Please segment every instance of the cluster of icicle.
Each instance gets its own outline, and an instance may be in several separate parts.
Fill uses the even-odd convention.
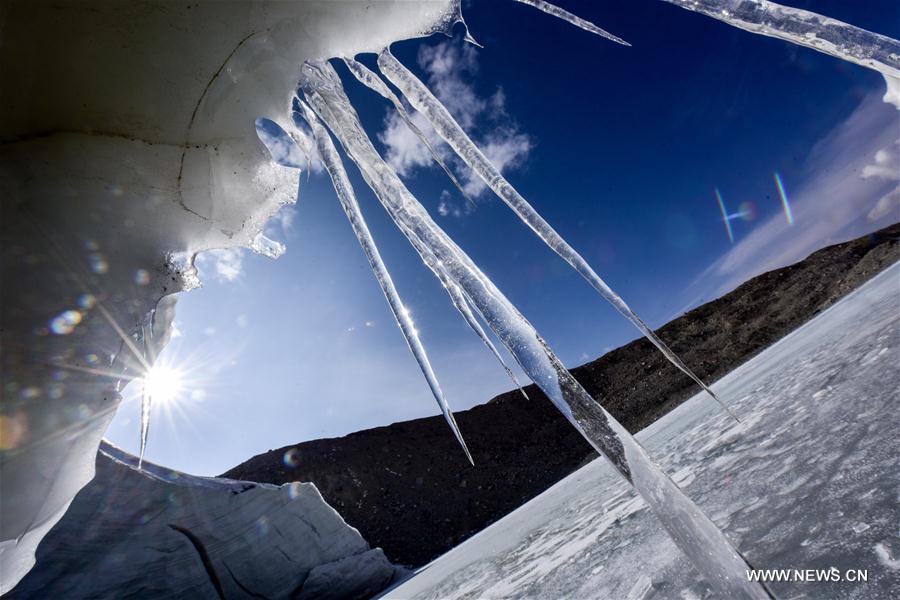
[[[729,598],[768,598],[771,594],[760,584],[746,581],[747,563],[718,528],[697,508],[649,457],[636,440],[581,387],[526,318],[431,217],[374,148],[344,90],[340,77],[328,62],[305,63],[292,115],[297,128],[291,135],[305,154],[318,153],[331,179],[338,198],[367,257],[398,324],[445,417],[469,460],[473,460],[438,382],[410,314],[400,298],[364,218],[341,157],[333,140],[334,136],[404,236],[443,285],[455,307],[521,390],[521,386],[478,320],[484,321],[531,379],[596,450],[603,454],[649,505],[679,547],[712,585]],[[459,182],[411,117],[407,106],[382,77],[391,83],[414,110],[421,113],[458,158],[482,178],[490,189],[531,229],[652,342],[676,366],[715,398],[709,388],[679,359],[502,175],[423,82],[385,49],[378,56],[379,75],[350,56],[343,59],[351,74],[361,83],[388,100],[460,191]],[[664,0],[750,31],[791,41],[880,71],[889,82],[900,77],[900,42],[810,12],[785,7],[763,0]],[[544,0],[517,0],[612,41],[628,45],[624,40]]]
[[[747,563],[718,529],[651,460],[636,440],[579,385],[535,329],[460,247],[437,225],[373,146],[346,94],[340,78],[328,62],[306,63],[294,107],[294,120],[313,136],[310,142],[299,128],[294,137],[309,151],[313,143],[332,180],[335,191],[405,337],[445,417],[471,462],[471,455],[440,388],[409,312],[404,306],[375,245],[332,137],[336,138],[401,232],[444,286],[454,306],[519,387],[519,383],[480,324],[477,313],[509,351],[523,370],[573,425],[628,480],[649,505],[680,548],[712,585],[729,597],[756,598],[771,597],[767,589],[746,579]],[[709,388],[680,360],[499,172],[423,82],[384,48],[377,61],[382,76],[397,88],[412,108],[422,114],[447,145],[531,229],[652,342],[675,365],[715,398]],[[889,80],[898,78],[898,42],[815,14],[756,0],[713,1],[665,0],[751,31],[790,40],[880,71]],[[379,75],[350,56],[342,60],[358,81],[390,102],[458,189],[462,187],[421,130],[415,126],[406,105]],[[541,0],[518,0],[612,41],[627,45],[625,41],[562,9]]]
[[[661,471],[632,436],[588,394],[563,365],[536,330],[474,262],[438,225],[374,148],[345,92],[340,77],[327,61],[305,64],[294,117],[305,121],[340,200],[404,334],[452,430],[472,460],[431,368],[415,329],[379,255],[332,137],[336,138],[401,232],[446,288],[454,304],[484,340],[488,340],[473,313],[478,313],[534,382],[577,429],[628,480],[648,503],[680,546],[713,584],[735,597],[765,598],[765,590],[741,576],[747,565],[721,532]],[[546,224],[500,175],[421,82],[385,49],[378,57],[379,69],[432,124],[463,160],[486,179],[528,224],[564,257],[579,256]],[[350,72],[362,72],[358,64]],[[611,291],[606,294],[621,302]],[[358,78],[366,85],[368,77]]]

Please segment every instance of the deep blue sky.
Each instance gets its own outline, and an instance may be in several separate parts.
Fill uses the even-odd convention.
[[[879,74],[789,43],[754,35],[656,0],[557,2],[632,43],[630,48],[616,45],[518,3],[493,0],[468,3],[464,12],[472,33],[485,47],[472,52],[459,41],[438,36],[395,44],[394,54],[434,87],[459,85],[484,107],[470,130],[479,142],[504,142],[518,152],[504,174],[525,197],[652,326],[661,325],[689,307],[718,296],[757,273],[795,261],[817,248],[897,221],[895,187],[898,111],[881,101],[885,83]],[[325,174],[303,175],[299,203],[284,214],[290,226],[271,228],[289,250],[276,262],[248,253],[199,260],[204,287],[181,296],[176,321],[180,334],[162,356],[186,365],[191,373],[183,399],[168,412],[156,411],[147,454],[150,460],[199,474],[215,474],[268,449],[439,412],[398,330]],[[478,196],[471,212],[438,168],[410,167],[404,180],[435,218],[528,317],[568,366],[576,366],[634,338],[637,333],[488,191]],[[462,322],[429,271],[424,268],[348,162],[364,212],[405,303],[411,308],[451,406],[461,411],[511,387],[504,374]],[[789,2],[894,37],[900,37],[900,7],[893,1],[821,1]],[[387,104],[351,79],[342,65],[336,65],[375,144],[388,155],[391,149],[378,140],[391,113]],[[107,436],[128,450],[137,451],[138,403],[132,398],[124,403]],[[756,219],[734,222],[735,245],[728,243],[713,189],[719,188],[733,212],[745,201],[755,205]],[[786,226],[773,178],[778,170],[795,205],[795,226]],[[457,57],[448,74],[436,75],[436,57]],[[446,102],[464,104],[456,94]]]

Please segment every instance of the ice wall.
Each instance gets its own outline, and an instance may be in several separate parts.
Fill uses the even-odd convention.
[[[298,171],[272,163],[255,134],[255,118],[267,115],[287,130],[292,90],[304,60],[378,50],[391,42],[442,30],[459,15],[456,0],[424,1],[197,2],[162,0],[57,2],[13,0],[0,5],[0,77],[3,99],[0,126],[0,245],[3,249],[0,294],[0,345],[3,349],[0,432],[0,591],[6,591],[32,566],[35,546],[93,474],[95,451],[120,399],[118,388],[145,368],[138,356],[147,345],[163,346],[174,307],[173,293],[197,285],[192,266],[193,254],[211,248],[250,246],[267,219],[296,196]]]

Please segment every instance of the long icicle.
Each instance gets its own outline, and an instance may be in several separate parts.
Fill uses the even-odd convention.
[[[531,6],[560,19],[564,20],[580,28],[617,43],[627,46],[632,46],[628,42],[602,29],[593,23],[575,15],[559,7],[542,0],[515,0],[521,3]]]
[[[155,361],[155,357],[152,348],[152,339],[148,344],[147,329],[146,325],[141,325],[141,339],[143,347],[143,362],[149,366],[145,368],[143,377],[141,381],[142,388],[141,393],[140,436],[140,448],[138,465],[138,469],[141,469],[144,456],[148,440],[152,406],[152,391],[147,380],[150,376],[151,366]],[[152,323],[150,329],[152,335]]]
[[[301,101],[299,105],[301,114],[312,129],[319,153],[333,183],[337,196],[359,242],[362,247],[408,345],[418,363],[443,414],[470,463],[474,465],[473,459],[446,400],[415,327],[409,312],[403,304],[380,254],[359,206],[355,193],[344,168],[343,164],[330,136],[309,107]]]
[[[441,268],[441,272],[446,279],[445,286],[455,306],[469,326],[483,342],[496,359],[525,399],[529,400],[528,396],[512,369],[507,365],[499,351],[489,338],[476,317],[473,313],[468,301],[462,291],[455,282],[454,283]]]
[[[421,129],[413,123],[410,115],[400,100],[381,79],[378,75],[363,64],[352,58],[344,57],[343,61],[358,81],[392,103],[406,125],[420,140],[429,152],[434,160],[446,173],[454,185],[470,204],[474,205],[474,201],[468,196],[455,176],[433,147]],[[438,264],[435,271],[448,293],[454,305],[474,332],[492,353],[523,396],[528,400],[528,396],[514,373],[506,363],[499,352],[484,331],[477,319],[473,314],[464,296],[455,284],[447,280]]]
[[[149,434],[151,409],[152,407],[152,398],[146,379],[142,383],[141,411],[140,452],[139,454],[138,469],[141,469]]]
[[[463,187],[449,167],[443,160],[419,127],[414,124],[410,115],[400,100],[381,79],[378,75],[361,63],[352,58],[342,58],[348,68],[358,81],[392,103],[395,109],[411,132],[416,135],[431,155],[436,164],[440,166],[460,193],[474,207],[474,202],[465,191]]]
[[[593,399],[566,369],[534,328],[493,283],[431,218],[374,148],[343,90],[339,77],[327,62],[317,62],[303,66],[301,89],[318,115],[331,129],[391,217],[406,236],[429,248],[432,254],[443,263],[447,273],[467,295],[499,338],[558,409],[595,449],[602,453],[625,479],[630,482],[660,520],[674,541],[711,585],[730,598],[762,599],[772,597],[760,583],[748,581],[746,571],[750,568],[724,535],[649,457],[634,437]]]
[[[806,10],[785,6],[766,0],[662,0],[688,10],[697,12],[750,32],[789,41],[850,62],[878,71],[886,77],[900,79],[900,41]]]
[[[450,297],[453,304],[469,326],[495,357],[525,399],[530,399],[512,369],[507,365],[499,351],[490,339],[473,313],[468,299],[465,294],[449,275],[441,262],[435,257],[432,252],[415,237],[410,240],[426,264],[435,273]]]
[[[468,136],[447,110],[417,77],[402,65],[386,48],[379,54],[378,63],[385,76],[401,90],[413,107],[428,118],[438,133],[467,165],[475,171],[496,194],[551,248],[566,261],[624,316],[636,326],[665,356],[669,361],[687,375],[722,406],[725,411],[736,420],[740,420],[693,371],[686,366],[683,362],[603,280],[582,257],[552,228],[500,173]]]

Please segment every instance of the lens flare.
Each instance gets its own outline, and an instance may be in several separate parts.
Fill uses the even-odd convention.
[[[789,200],[779,173],[775,172],[774,175],[774,179],[779,193],[787,223],[791,226],[794,224],[794,219]]]
[[[715,193],[725,227],[729,242],[733,244],[734,241],[732,227],[731,228],[730,218],[728,214],[722,197],[720,192],[716,187]]]
[[[740,218],[746,221],[754,221],[757,215],[756,205],[751,201],[745,201],[740,204],[740,210],[737,214],[731,215],[731,218]]]

